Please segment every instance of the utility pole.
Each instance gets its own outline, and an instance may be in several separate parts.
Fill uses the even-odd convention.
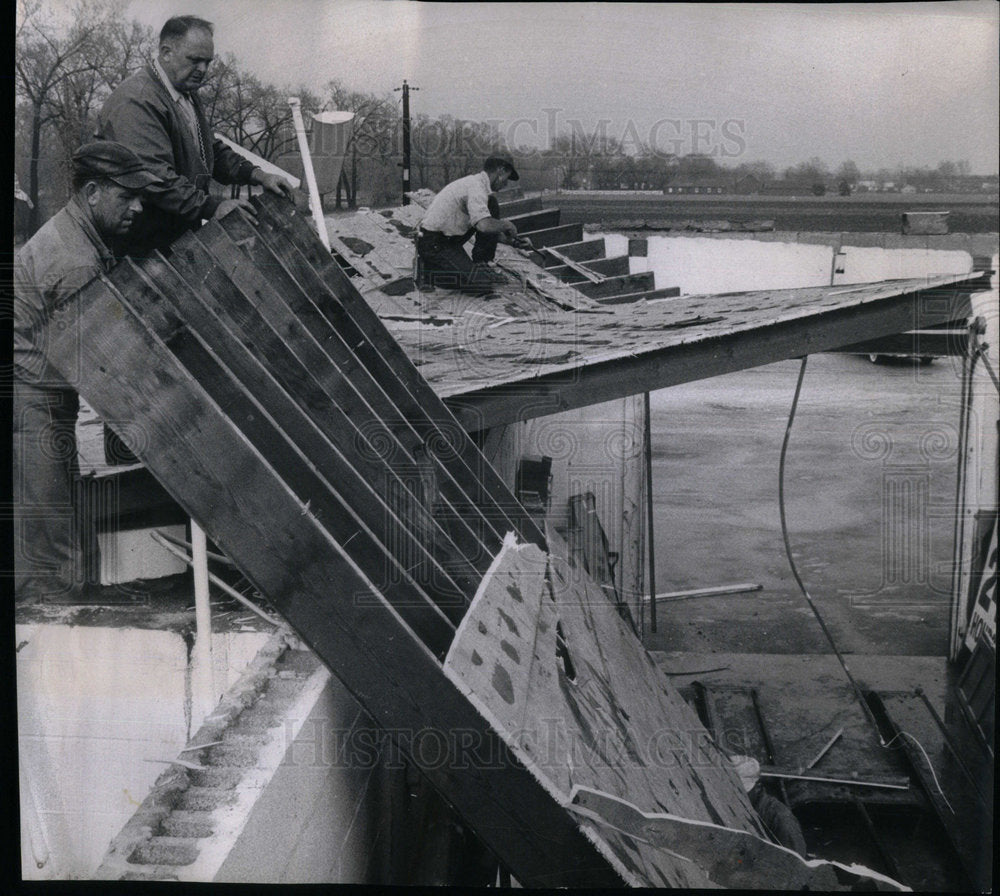
[[[410,90],[420,90],[416,87],[410,87],[405,78],[402,87],[396,88],[394,92],[402,91],[402,205],[408,205],[410,201],[407,194],[410,190],[410,163],[411,159],[410,140],[410,123],[409,96]]]

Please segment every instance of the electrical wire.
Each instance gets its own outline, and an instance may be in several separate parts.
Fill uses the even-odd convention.
[[[800,367],[792,404],[787,423],[779,460],[779,509],[782,535],[789,567],[797,584],[850,683],[858,700],[878,732],[879,728],[876,720],[834,639],[806,587],[800,575],[794,560],[788,532],[784,491],[787,451],[807,363],[808,356],[802,356]]]
[[[883,737],[877,720],[827,626],[806,587],[795,563],[791,547],[787,524],[784,490],[787,451],[809,356],[802,356],[801,363],[781,450],[779,464],[779,510],[782,535],[789,567],[798,586],[851,685],[858,702],[872,725],[881,748],[888,748],[899,736],[905,736],[916,744],[927,762],[937,791],[954,815],[954,810],[942,789],[928,754],[917,738],[908,732],[901,730],[887,742]]]

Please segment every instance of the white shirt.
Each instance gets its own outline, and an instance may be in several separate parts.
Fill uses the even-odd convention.
[[[445,186],[435,197],[421,221],[421,227],[426,230],[440,232],[450,236],[464,235],[480,220],[491,217],[488,205],[488,198],[491,193],[490,180],[487,172],[481,172],[458,179]]]

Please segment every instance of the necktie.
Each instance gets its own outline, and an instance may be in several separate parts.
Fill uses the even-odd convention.
[[[189,121],[192,125],[192,129],[197,143],[199,155],[203,163],[208,164],[205,155],[204,141],[199,118],[193,98],[190,94],[182,94],[182,104]]]

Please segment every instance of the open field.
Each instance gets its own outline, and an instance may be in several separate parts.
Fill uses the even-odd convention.
[[[1000,230],[1000,203],[996,194],[859,194],[848,197],[832,196],[740,196],[670,195],[624,191],[619,193],[558,192],[545,195],[545,206],[561,208],[563,223],[577,222],[636,226],[639,221],[650,227],[680,227],[689,222],[728,221],[735,224],[762,220],[773,221],[776,231],[900,232],[902,212],[924,210],[949,211],[948,226],[952,233],[992,233]]]

